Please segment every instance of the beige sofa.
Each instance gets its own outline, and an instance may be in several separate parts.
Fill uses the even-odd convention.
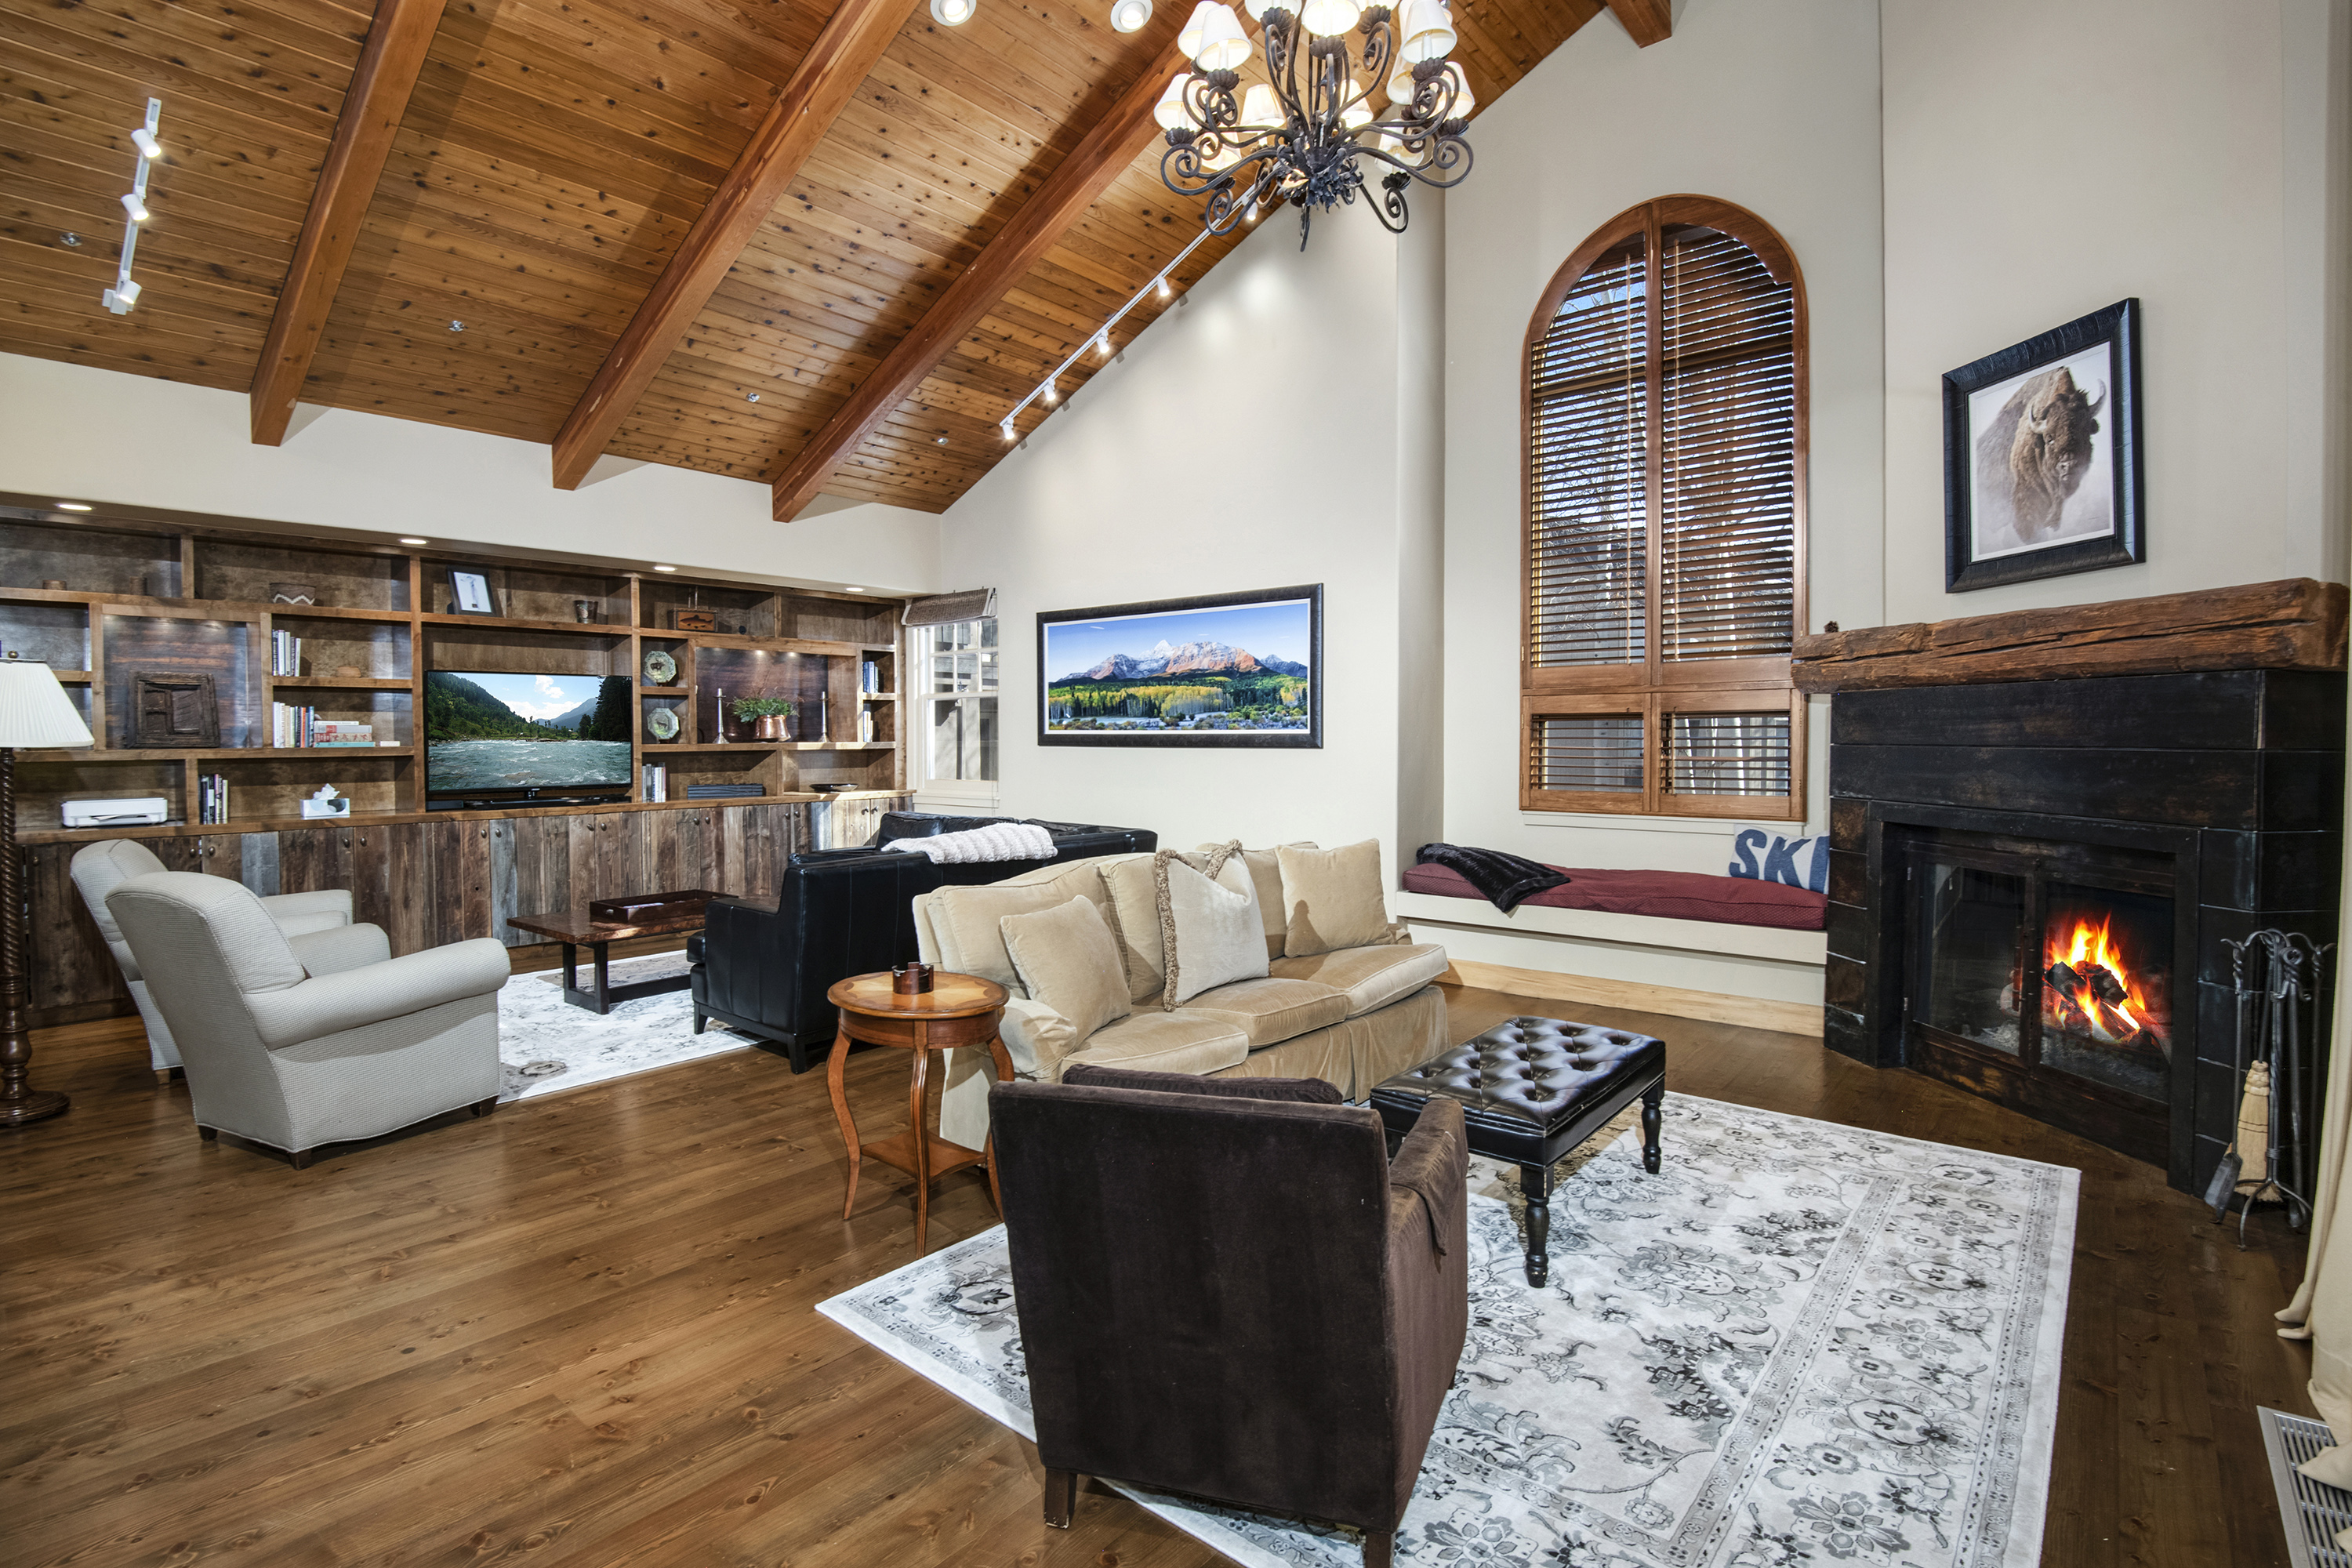
[[[1165,967],[1149,854],[1108,856],[1041,868],[995,883],[940,888],[912,900],[921,958],[941,969],[981,975],[1004,985],[1009,994],[1001,1034],[1019,1077],[1055,1082],[1071,1064],[1088,1063],[1201,1076],[1319,1077],[1358,1101],[1380,1080],[1441,1052],[1448,1043],[1444,996],[1433,984],[1449,966],[1444,948],[1399,941],[1297,958],[1285,956],[1282,882],[1273,850],[1246,852],[1268,948],[1269,975],[1214,987],[1171,1012],[1160,1005]],[[1048,1045],[1059,1017],[1026,994],[997,925],[1003,917],[1064,903],[1083,896],[1100,906],[1121,947],[1133,1010],[1057,1057]],[[981,1147],[987,1127],[986,1093],[994,1071],[982,1052],[950,1052],[940,1134],[967,1147]]]

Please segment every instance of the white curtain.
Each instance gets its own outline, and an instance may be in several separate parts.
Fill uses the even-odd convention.
[[[2312,1376],[2307,1389],[2313,1405],[2330,1427],[2336,1445],[2300,1467],[2304,1473],[2324,1483],[2352,1490],[2352,1226],[2342,1248],[2332,1247],[2332,1229],[2347,1201],[2347,1142],[2352,1140],[2352,984],[2346,984],[2343,971],[2347,952],[2352,952],[2352,902],[2339,918],[2338,945],[2329,960],[2336,983],[2329,1067],[2319,1128],[2320,1139],[2314,1184],[2314,1207],[2305,1280],[2288,1307],[2277,1313],[2283,1337],[2309,1340],[2313,1346]],[[2338,1534],[2338,1544],[2352,1550],[2352,1528]],[[2344,889],[2352,893],[2352,857],[2348,857]],[[2352,809],[2347,812],[2347,847],[2352,848]]]

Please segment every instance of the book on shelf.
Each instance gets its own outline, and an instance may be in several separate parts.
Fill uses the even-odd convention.
[[[878,692],[881,689],[879,666],[877,661],[868,660],[863,663],[861,672],[861,690],[867,693]]]
[[[373,748],[382,744],[375,736],[373,723],[320,719],[313,707],[272,702],[271,709],[271,745],[278,748],[355,747]]]
[[[271,635],[271,672],[272,677],[291,678],[300,676],[301,639],[288,632],[274,629]]]
[[[641,771],[641,798],[647,803],[667,802],[667,769],[666,765],[647,763],[643,765]]]
[[[198,784],[198,812],[197,820],[200,825],[218,825],[229,821],[230,787],[226,775],[218,773],[199,774]]]

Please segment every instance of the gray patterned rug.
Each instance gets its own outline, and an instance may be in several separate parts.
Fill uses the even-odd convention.
[[[1550,1281],[1539,1290],[1525,1284],[1511,1170],[1480,1161],[1473,1174],[1470,1339],[1396,1544],[1399,1562],[1461,1568],[1780,1568],[1835,1563],[1892,1568],[2026,1568],[2039,1562],[2079,1178],[2074,1170],[1669,1094],[1661,1176],[1641,1173],[1636,1136],[1627,1131],[1561,1181],[1552,1206]],[[1001,1226],[822,1303],[817,1310],[1009,1427],[1034,1434]],[[1143,1505],[1242,1564],[1356,1568],[1355,1534],[1120,1486]]]
[[[617,1004],[603,1016],[564,1000],[560,970],[517,974],[499,992],[500,1102],[578,1088],[750,1047],[748,1040],[714,1023],[700,1037],[692,1033],[690,996],[684,989]],[[685,973],[686,957],[681,952],[616,963],[607,972],[614,984]],[[583,963],[579,978],[588,983],[591,973]]]

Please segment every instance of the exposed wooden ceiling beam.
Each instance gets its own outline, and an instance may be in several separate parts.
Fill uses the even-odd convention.
[[[445,0],[380,0],[357,64],[277,305],[250,388],[251,433],[254,443],[275,446],[283,441],[364,218],[444,10]]]
[[[1617,17],[1639,47],[1645,47],[1670,37],[1672,32],[1671,0],[1607,0],[1608,7]]]
[[[578,488],[806,162],[897,36],[916,0],[841,0],[828,23],[635,314],[561,429],[553,444],[553,481],[558,489]]]
[[[1167,83],[1187,62],[1173,39],[1093,128],[809,443],[788,461],[773,485],[773,516],[788,521],[811,504],[841,463],[850,457],[1133,162],[1161,134],[1152,112]]]

